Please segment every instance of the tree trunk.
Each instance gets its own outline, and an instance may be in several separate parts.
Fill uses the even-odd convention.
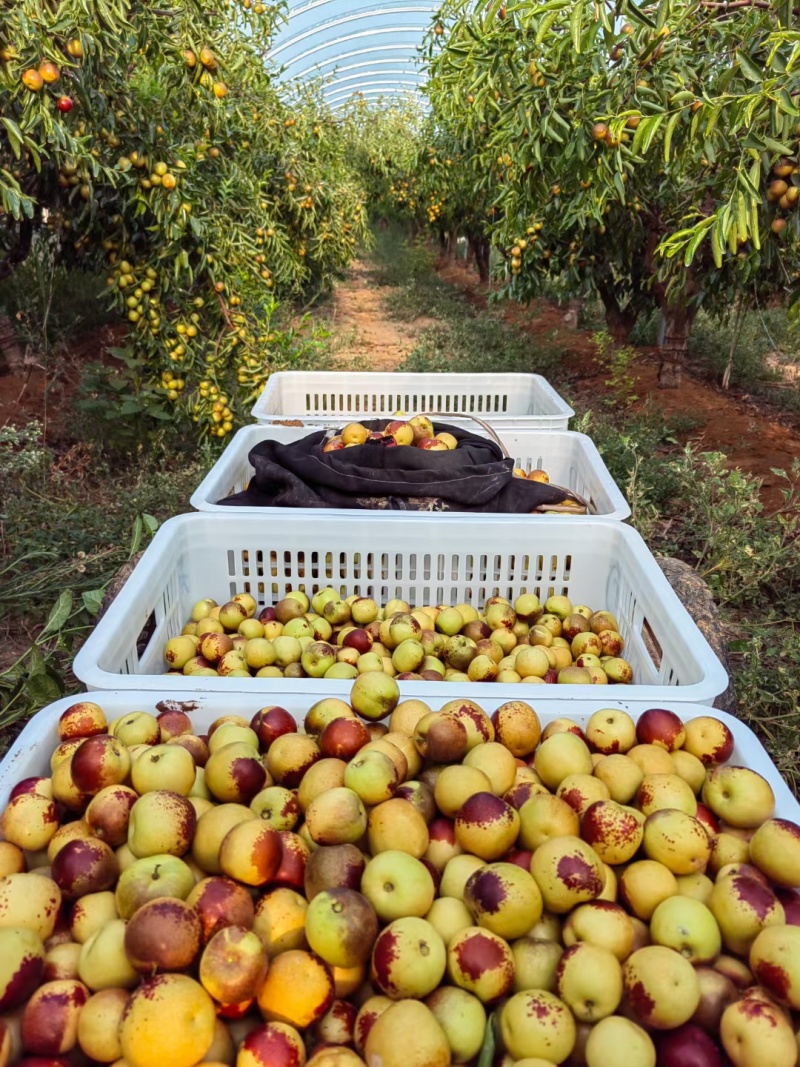
[[[605,319],[608,332],[616,343],[621,344],[626,343],[637,320],[638,314],[630,302],[621,308],[612,284],[597,281],[597,289],[605,310]]]
[[[736,351],[741,331],[744,305],[743,293],[740,291],[737,295],[736,306],[736,315],[733,334],[727,363],[722,378],[722,389],[727,391],[729,387],[734,361]]]
[[[484,284],[488,284],[490,280],[490,268],[489,261],[490,247],[489,242],[486,238],[481,238],[476,242],[475,255],[478,270],[480,282]]]
[[[660,388],[680,388],[682,371],[685,364],[693,315],[683,304],[662,309],[664,318],[664,336],[660,351],[660,363],[658,377]]]
[[[566,327],[574,330],[578,328],[580,317],[583,307],[584,302],[582,298],[579,298],[568,301],[567,308],[562,320]]]
[[[608,331],[615,342],[619,344],[627,343],[637,320],[637,314],[629,305],[624,308],[605,306],[605,320]]]
[[[18,342],[15,330],[10,318],[6,316],[0,316],[0,374],[9,371],[13,373],[22,368],[24,360],[23,352]]]
[[[446,257],[448,262],[452,262],[456,259],[457,243],[457,234],[453,231],[448,231],[446,238]]]

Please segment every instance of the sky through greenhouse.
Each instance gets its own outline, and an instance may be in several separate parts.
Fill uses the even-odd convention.
[[[438,4],[432,0],[391,0],[387,2],[354,4],[345,0],[290,0],[288,22],[277,32],[271,54],[276,63],[284,69],[283,78],[305,80],[320,77],[324,80],[323,94],[333,108],[344,104],[357,92],[369,100],[401,96],[419,89],[423,81],[418,51]]]

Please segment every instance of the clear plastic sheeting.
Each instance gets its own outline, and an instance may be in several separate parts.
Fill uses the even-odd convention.
[[[343,105],[356,93],[369,100],[401,96],[418,91],[424,81],[419,61],[420,45],[439,5],[431,0],[392,0],[378,4],[354,4],[341,0],[290,0],[287,21],[277,33],[271,51],[271,57],[282,70],[282,79],[302,81],[319,78],[323,80],[323,95],[333,108]]]

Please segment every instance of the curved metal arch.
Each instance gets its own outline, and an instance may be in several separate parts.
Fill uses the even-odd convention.
[[[323,60],[313,64],[293,76],[297,79],[301,79],[307,76],[320,76],[323,68],[330,66],[336,66],[340,61],[364,55],[372,55],[377,52],[394,51],[404,52],[411,56],[415,54],[418,44],[413,42],[403,42],[398,44],[388,45],[381,45],[344,52],[334,58]]]
[[[395,76],[406,77],[411,73],[407,70],[390,68],[385,70],[380,70],[368,69],[372,66],[368,63],[362,64],[366,69],[362,72],[348,75],[345,77],[333,76],[329,85],[332,92],[339,86],[346,82],[360,81],[365,78],[374,77],[381,78],[385,76]],[[420,73],[419,80],[412,82],[404,82],[401,84],[412,84],[417,85],[422,78]],[[327,86],[323,88],[323,93],[327,87]]]
[[[402,57],[394,57],[396,58],[378,59],[368,59],[358,63],[338,67],[327,77],[332,77],[337,76],[351,70],[356,70],[368,67],[382,67],[397,64],[399,68],[405,66],[405,73],[413,73],[418,74],[420,78],[424,78],[424,74],[417,63],[407,60]],[[400,71],[393,71],[394,74]]]
[[[288,21],[290,26],[292,19],[306,14],[311,11],[319,9],[331,4],[335,6],[341,6],[341,0],[309,0],[309,2],[291,9],[288,13]],[[392,10],[397,4],[401,4],[407,2],[407,0],[380,0],[380,7],[369,9],[374,11],[383,10]],[[424,10],[434,13],[437,8],[437,3],[429,2]],[[354,14],[368,9],[358,9],[352,10],[349,13]]]
[[[271,50],[271,55],[275,57],[288,48],[305,40],[318,35],[326,29],[333,29],[342,25],[367,19],[373,19],[378,15],[384,14],[391,16],[398,14],[430,14],[430,8],[417,4],[398,6],[381,13],[380,8],[366,9],[360,12],[320,22],[307,30],[286,39],[278,47]],[[342,38],[337,38],[330,43],[335,43]]]
[[[359,93],[363,93],[381,87],[381,90],[391,89],[402,86],[416,89],[415,83],[389,80],[385,82],[381,81],[376,81],[367,83],[362,87],[347,87],[333,91],[326,96],[326,102],[332,102],[342,96],[350,96]]]
[[[288,70],[289,66],[321,51],[346,42],[401,32],[417,32],[421,34],[425,32],[428,27],[420,26],[412,26],[408,27],[389,27],[382,29],[359,31],[318,45],[299,54],[287,62],[285,69]],[[418,41],[411,46],[415,49],[419,47]]]

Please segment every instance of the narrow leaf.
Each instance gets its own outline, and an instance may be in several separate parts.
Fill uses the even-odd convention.
[[[477,1067],[491,1067],[494,1062],[496,1048],[495,1027],[494,1021],[495,1017],[493,1013],[489,1018],[486,1028],[483,1042],[478,1059]]]
[[[50,613],[40,636],[43,637],[51,633],[56,632],[61,629],[69,617],[72,608],[73,600],[73,595],[71,590],[64,590],[59,596]]]
[[[715,225],[712,229],[711,236],[711,247],[713,259],[717,269],[721,269],[723,261],[723,248],[720,238],[719,225]]]
[[[104,593],[102,589],[86,591],[82,592],[82,602],[85,610],[94,617],[98,615],[101,606],[104,598]]]
[[[790,146],[786,144],[769,137],[764,137],[764,142],[766,146],[770,151],[783,155],[792,155],[793,150]]]
[[[759,204],[755,201],[750,201],[750,234],[755,250],[761,250],[760,232]]]
[[[537,31],[535,38],[535,43],[537,46],[541,44],[555,21],[562,12],[557,10],[548,13],[542,20]]]
[[[581,36],[583,7],[582,3],[576,1],[573,5],[570,17],[570,30],[574,49],[578,55],[581,51]]]
[[[764,76],[762,68],[757,64],[745,53],[738,49],[736,55],[741,71],[747,79],[755,83],[762,83]]]
[[[778,97],[777,102],[779,107],[785,113],[794,117],[800,116],[800,112],[793,102],[791,97],[785,88],[778,89]]]
[[[673,114],[668,123],[665,135],[664,144],[664,158],[665,162],[669,162],[671,149],[672,137],[676,126],[681,116],[680,111]]]
[[[748,237],[748,214],[747,205],[743,192],[738,190],[736,200],[736,219],[738,239],[744,242]]]
[[[27,679],[25,686],[27,696],[37,705],[41,707],[60,699],[62,692],[62,688],[50,673],[41,673]]]
[[[141,515],[137,515],[134,521],[129,556],[133,556],[138,552],[141,545],[143,530],[143,524]]]

